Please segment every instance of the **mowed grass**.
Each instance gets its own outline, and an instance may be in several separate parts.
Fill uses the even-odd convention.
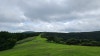
[[[84,46],[80,46],[66,45],[61,44],[51,43],[46,42],[46,39],[44,38],[40,38],[40,36],[35,37],[34,39],[27,42],[22,43],[17,45],[12,49],[4,51],[2,51],[0,52],[0,56],[100,56],[100,47],[94,47]]]

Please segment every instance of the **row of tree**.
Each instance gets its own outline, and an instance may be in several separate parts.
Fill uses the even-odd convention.
[[[50,33],[46,32],[44,33],[42,33],[41,37],[43,37],[47,38],[48,43],[49,42],[52,42],[64,44],[73,45],[77,45],[90,46],[100,46],[100,32],[90,32],[76,33],[52,33],[48,32]]]
[[[100,32],[99,31],[97,32],[90,32],[76,33],[56,33],[52,32],[54,33],[48,32],[43,32],[44,33],[41,32],[33,32],[29,33],[25,32],[21,33],[10,33],[5,31],[1,31],[0,34],[0,51],[13,48],[16,44],[17,41],[30,37],[36,36],[40,34],[41,33],[42,33],[41,36],[42,37],[48,38],[47,39],[47,41],[50,42],[60,43],[65,44],[73,45],[77,45],[92,46],[100,46]]]
[[[17,41],[30,37],[36,36],[40,34],[41,33],[10,33],[6,31],[1,31],[0,34],[0,51],[9,49],[13,48],[16,44]]]

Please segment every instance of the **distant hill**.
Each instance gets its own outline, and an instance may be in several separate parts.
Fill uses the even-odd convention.
[[[24,33],[34,33],[34,31],[24,31],[26,32],[21,32]]]

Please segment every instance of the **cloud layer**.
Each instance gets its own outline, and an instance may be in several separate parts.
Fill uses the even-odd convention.
[[[100,30],[100,3],[99,5],[100,0],[8,0],[10,1],[6,0],[0,0],[0,30],[3,31],[19,32],[20,31],[40,31],[57,32],[78,32],[82,31],[80,32],[87,31],[95,31]]]

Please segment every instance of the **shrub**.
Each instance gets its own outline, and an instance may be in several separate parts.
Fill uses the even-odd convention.
[[[0,32],[0,51],[13,48],[14,47],[16,43],[16,38],[13,36],[14,35],[7,32]]]
[[[53,41],[57,43],[64,44],[64,42],[63,38],[58,37],[54,37],[54,40]]]
[[[100,43],[96,41],[93,41],[93,40],[89,42],[82,42],[81,45],[86,46],[100,46]]]
[[[71,38],[72,39],[68,39],[66,42],[66,44],[73,45],[77,45],[81,42],[80,41],[79,39]]]

